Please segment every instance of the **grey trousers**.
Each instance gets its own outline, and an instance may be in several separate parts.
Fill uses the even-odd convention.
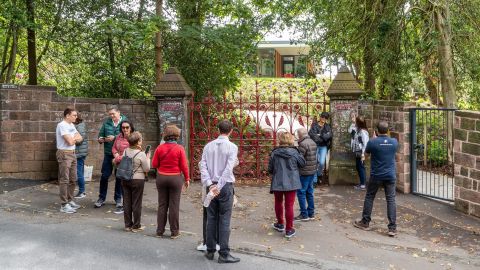
[[[223,256],[228,255],[230,251],[229,246],[230,228],[230,224],[234,198],[234,188],[232,183],[227,183],[221,190],[219,195],[212,200],[207,210],[207,235],[206,239],[207,249],[208,252],[215,252],[217,241],[220,246],[219,254]]]

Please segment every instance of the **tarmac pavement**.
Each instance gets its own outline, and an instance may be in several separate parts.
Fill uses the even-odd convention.
[[[233,255],[238,255],[243,261],[229,269],[247,269],[255,265],[255,269],[374,269],[480,269],[480,220],[455,211],[452,206],[416,196],[397,194],[397,211],[398,235],[393,238],[387,236],[386,205],[382,189],[378,192],[373,212],[372,231],[366,232],[353,227],[352,222],[361,215],[364,193],[348,186],[320,187],[315,190],[316,220],[296,223],[297,235],[288,240],[270,227],[274,221],[273,198],[267,187],[241,185],[234,188],[239,200],[232,217],[231,249]],[[216,269],[219,265],[206,260],[195,248],[201,239],[202,217],[200,198],[201,185],[195,182],[182,197],[180,215],[181,238],[174,240],[155,237],[156,225],[157,192],[153,181],[148,181],[145,188],[142,223],[147,227],[143,233],[123,233],[123,215],[113,214],[113,182],[110,182],[106,205],[99,209],[93,209],[93,203],[97,198],[98,182],[87,183],[87,197],[76,202],[82,205],[77,214],[69,215],[59,212],[58,186],[52,183],[37,185],[6,192],[0,198],[0,265],[8,265],[7,269],[47,269],[48,263],[55,269],[62,269],[69,263],[81,261],[75,269],[95,269],[99,266],[108,268],[125,269],[135,267],[139,269]],[[64,251],[72,252],[79,260],[62,260]],[[25,254],[36,253],[42,260],[23,260]],[[294,208],[298,215],[298,204]]]

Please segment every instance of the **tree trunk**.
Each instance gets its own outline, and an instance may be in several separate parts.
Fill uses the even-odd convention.
[[[155,82],[157,86],[160,82],[163,76],[163,65],[162,44],[162,37],[161,32],[163,32],[159,29],[155,36],[155,73],[156,75]],[[162,16],[163,0],[156,0],[156,16],[160,18],[162,18]]]
[[[19,31],[18,26],[14,24],[13,26],[12,33],[12,40],[13,38],[10,54],[10,58],[8,64],[7,72],[5,80],[5,83],[10,83],[12,78],[12,75],[14,71],[15,67],[16,57],[18,45],[18,39]]]
[[[451,33],[449,8],[446,0],[440,0],[441,5],[437,5],[434,10],[434,20],[436,29],[438,33],[439,42],[438,43],[438,53],[440,76],[441,86],[444,106],[448,108],[456,108],[456,85],[453,64],[453,53],[451,45],[452,36]],[[453,132],[454,118],[452,114],[452,117],[447,117],[447,131],[448,153],[449,164],[453,159]]]
[[[425,56],[424,59],[423,67],[422,68],[422,72],[426,88],[427,89],[427,93],[432,103],[438,106],[442,106],[443,104],[439,97],[438,92],[438,82],[436,78],[432,75],[433,73],[435,60],[434,60],[433,56]]]
[[[364,88],[365,92],[371,95],[375,93],[375,83],[374,64],[375,66],[374,59],[373,50],[370,45],[369,42],[366,42],[364,50],[363,60],[364,72]]]
[[[111,72],[111,79],[112,95],[114,96],[118,96],[119,92],[119,83],[117,79],[116,69],[115,54],[113,42],[113,37],[112,30],[109,26],[109,30],[106,35],[107,39],[107,45],[108,49],[110,66]],[[106,14],[108,19],[112,16],[112,2],[111,2],[107,4],[107,12]]]
[[[441,5],[436,6],[434,10],[434,16],[435,26],[439,36],[438,49],[438,54],[441,86],[444,104],[447,108],[456,108],[456,85],[453,64],[453,53],[451,45],[451,32],[449,12],[448,4],[444,1],[441,1]]]
[[[32,85],[37,85],[37,65],[36,48],[35,25],[35,13],[34,0],[26,0],[27,16],[28,25],[27,28],[27,41],[28,63],[28,80],[27,84]]]
[[[64,0],[60,0],[58,4],[58,9],[53,23],[53,27],[47,38],[45,45],[41,51],[41,52],[37,59],[37,66],[38,66],[43,56],[45,55],[49,48],[49,45],[53,36],[58,29],[59,29],[58,25],[59,25],[63,9],[65,1]]]
[[[2,59],[0,67],[0,83],[5,81],[4,75],[6,68],[7,70],[7,65],[6,61],[7,61],[8,50],[10,43],[10,38],[11,40],[13,22],[11,22],[7,33],[6,40],[4,45],[4,49],[2,55]]]

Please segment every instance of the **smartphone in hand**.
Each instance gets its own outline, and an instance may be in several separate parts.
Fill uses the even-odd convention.
[[[151,145],[147,145],[145,151],[145,153],[149,153],[150,149],[151,149]]]

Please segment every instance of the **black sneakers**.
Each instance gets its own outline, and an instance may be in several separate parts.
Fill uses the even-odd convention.
[[[292,237],[296,234],[296,230],[294,229],[292,229],[290,230],[285,233],[285,237],[287,238],[291,238]]]
[[[273,222],[272,227],[279,232],[283,232],[285,230],[285,226],[284,224],[274,223]]]
[[[307,216],[304,216],[300,214],[301,215],[299,215],[293,219],[295,220],[293,221],[308,221],[311,219]]]

